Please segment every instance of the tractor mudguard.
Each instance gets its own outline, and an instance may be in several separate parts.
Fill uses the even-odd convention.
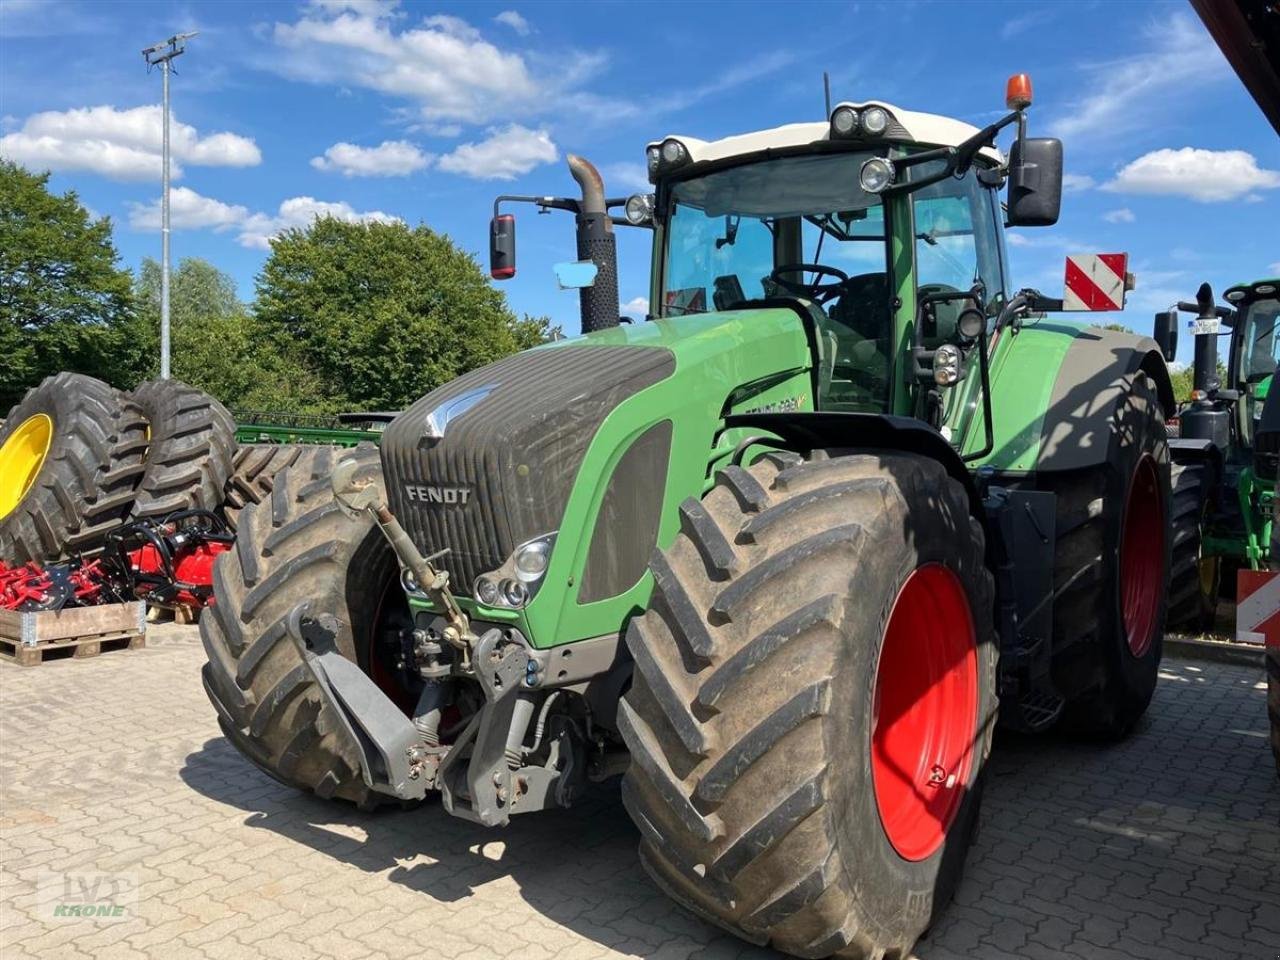
[[[1146,337],[1089,327],[1078,335],[1064,353],[1046,410],[1036,471],[1067,471],[1093,466],[1105,461],[1116,407],[1130,377],[1140,372],[1151,378],[1166,419],[1174,414],[1175,404],[1171,382],[1165,362],[1155,341]]]
[[[960,456],[948,441],[934,428],[920,420],[888,414],[792,411],[780,413],[756,413],[728,415],[724,426],[755,428],[769,431],[798,451],[847,447],[894,449],[928,457],[941,463],[950,476],[962,484],[969,498],[971,511],[977,517],[983,517],[983,505],[970,473]]]

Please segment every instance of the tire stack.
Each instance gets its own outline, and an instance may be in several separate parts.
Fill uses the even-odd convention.
[[[148,381],[129,394],[82,374],[60,373],[41,382],[9,412],[0,431],[0,561],[14,565],[32,561],[46,563],[96,551],[109,533],[132,519],[161,517],[181,509],[219,509],[235,452],[233,421],[225,408],[213,398],[176,380]]]

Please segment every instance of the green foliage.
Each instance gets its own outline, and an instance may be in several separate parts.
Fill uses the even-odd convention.
[[[471,255],[423,225],[411,228],[401,223],[353,224],[326,217],[305,230],[291,230],[272,241],[272,252],[257,281],[256,315],[275,342],[286,344],[318,378],[325,396],[345,398],[350,408],[396,409],[468,370],[548,339],[552,334],[546,319],[517,319]]]
[[[171,273],[170,290],[172,376],[208,392],[232,407],[270,410],[323,411],[341,407],[342,397],[325,399],[316,377],[303,367],[287,359],[286,345],[277,344],[238,298],[232,278],[202,259],[185,257]],[[129,365],[121,365],[115,384],[128,387],[158,374],[161,272],[159,263],[149,258],[144,260],[136,283],[137,318],[132,326],[139,352]]]
[[[109,374],[120,343],[112,328],[129,318],[132,306],[130,273],[118,267],[109,218],[93,219],[73,191],[58,196],[48,190],[49,174],[32,174],[12,162],[0,161],[0,409],[7,409],[30,386],[54,372],[70,368],[97,375]]]
[[[1171,371],[1171,380],[1176,402],[1180,404],[1189,401],[1194,382],[1194,368],[1189,365],[1175,371]],[[1217,365],[1217,375],[1220,383],[1225,385],[1227,381],[1227,372],[1224,363],[1219,361]]]

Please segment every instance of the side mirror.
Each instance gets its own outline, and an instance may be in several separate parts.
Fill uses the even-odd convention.
[[[1009,226],[1047,226],[1056,223],[1060,214],[1063,170],[1063,150],[1061,141],[1054,138],[1023,138],[1015,141],[1010,152],[1007,218]]]
[[[1176,354],[1178,338],[1178,314],[1175,309],[1155,314],[1154,323],[1153,338],[1159,346],[1166,362],[1172,362]]]
[[[490,272],[492,279],[505,280],[514,277],[516,270],[516,248],[515,217],[510,214],[501,214],[491,218],[490,231]]]

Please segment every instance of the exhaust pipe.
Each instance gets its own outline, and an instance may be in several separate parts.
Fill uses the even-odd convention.
[[[567,160],[571,174],[580,186],[582,193],[581,209],[577,217],[577,254],[579,260],[590,260],[596,264],[597,274],[594,284],[579,290],[582,331],[588,333],[618,326],[620,309],[617,271],[616,244],[612,222],[607,212],[602,178],[595,166],[582,157],[569,153]]]

